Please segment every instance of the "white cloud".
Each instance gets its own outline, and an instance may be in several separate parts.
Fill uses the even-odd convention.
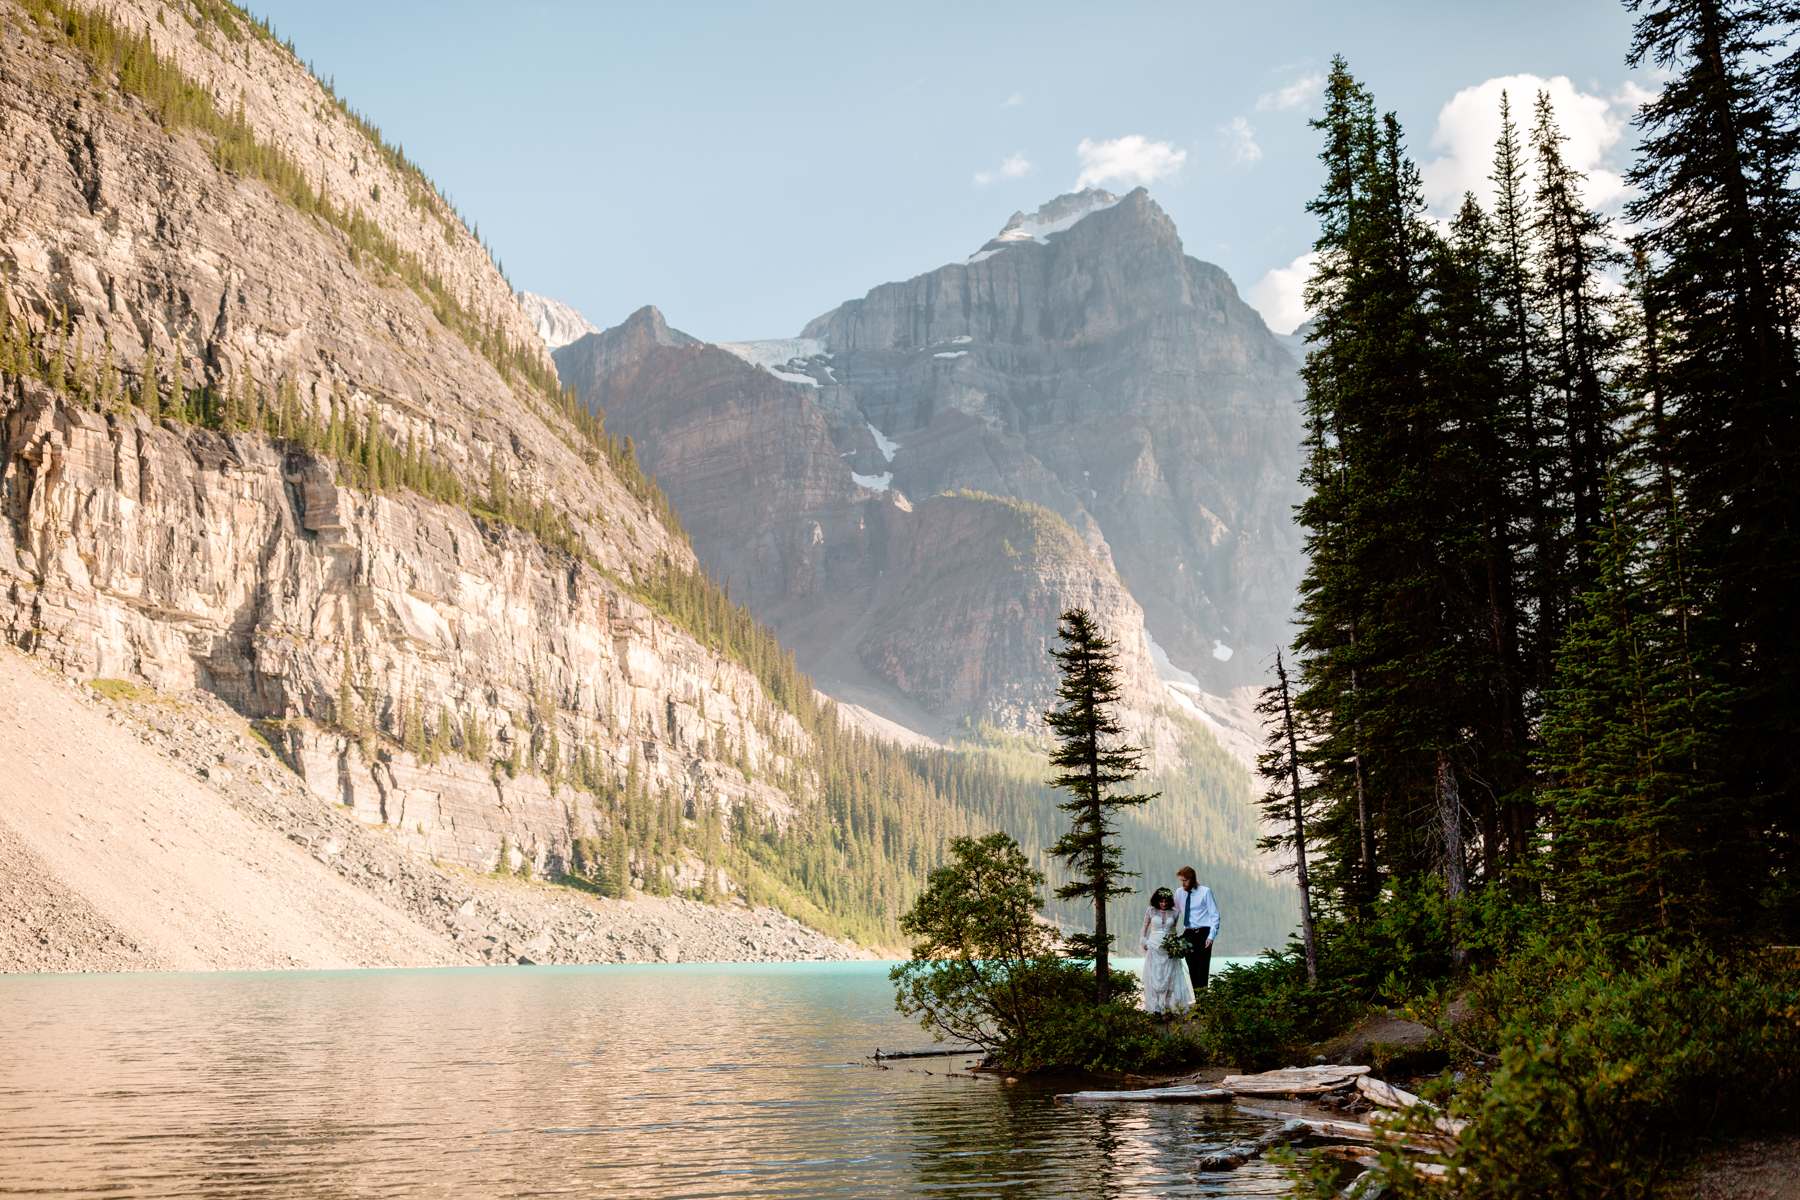
[[[1472,192],[1485,203],[1492,203],[1493,186],[1489,178],[1495,145],[1500,133],[1499,101],[1504,91],[1510,100],[1513,120],[1529,159],[1529,136],[1538,92],[1548,91],[1564,140],[1562,151],[1568,166],[1587,175],[1584,197],[1590,206],[1606,210],[1623,201],[1628,189],[1615,156],[1622,146],[1629,118],[1648,93],[1629,83],[1613,98],[1581,91],[1565,75],[1546,79],[1529,73],[1492,78],[1459,92],[1440,110],[1429,147],[1437,156],[1423,163],[1421,173],[1426,202],[1439,213],[1452,212],[1465,192]]]
[[[1015,91],[1008,96],[1002,103],[1001,107],[1005,108],[1009,108],[1022,106],[1025,102],[1025,98],[1022,92]]]
[[[1138,133],[1117,138],[1097,141],[1085,138],[1076,146],[1081,170],[1074,186],[1078,190],[1107,183],[1123,185],[1145,185],[1178,172],[1187,157],[1186,151],[1176,149],[1168,142],[1150,140]]]
[[[1312,73],[1300,77],[1274,91],[1262,94],[1255,103],[1255,109],[1260,112],[1293,110],[1306,104],[1319,94],[1324,82],[1324,75],[1317,73]]]
[[[1614,105],[1625,109],[1628,117],[1635,114],[1636,110],[1656,99],[1660,94],[1660,90],[1647,88],[1632,80],[1625,80],[1611,99]]]
[[[1015,153],[1006,157],[997,168],[977,171],[972,178],[977,186],[987,186],[1001,179],[1015,179],[1023,177],[1031,172],[1033,166],[1022,153]]]
[[[1318,256],[1316,252],[1306,252],[1286,266],[1272,269],[1247,290],[1246,299],[1260,312],[1271,329],[1278,333],[1293,332],[1308,316],[1303,299],[1304,290],[1316,267]]]
[[[1217,128],[1234,162],[1239,165],[1248,166],[1261,159],[1263,152],[1256,140],[1254,131],[1247,118],[1240,115]]]

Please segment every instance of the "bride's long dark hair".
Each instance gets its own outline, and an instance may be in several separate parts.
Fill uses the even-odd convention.
[[[1174,900],[1172,891],[1166,887],[1159,887],[1153,893],[1150,900],[1150,909],[1157,910],[1163,908],[1166,901],[1167,908],[1172,911],[1174,907]]]

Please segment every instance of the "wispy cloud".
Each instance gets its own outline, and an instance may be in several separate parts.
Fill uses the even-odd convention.
[[[1032,171],[1034,165],[1021,153],[1015,153],[1006,157],[996,168],[980,170],[974,173],[973,180],[977,186],[984,187],[1003,179],[1014,179],[1024,177]]]
[[[1273,91],[1262,94],[1255,103],[1255,109],[1260,112],[1287,111],[1303,106],[1319,93],[1324,83],[1324,75],[1310,72]]]
[[[1107,183],[1126,185],[1145,185],[1178,172],[1186,160],[1187,151],[1177,149],[1169,142],[1152,140],[1140,134],[1131,134],[1116,138],[1100,140],[1084,139],[1076,147],[1081,170],[1075,184],[1077,190]]]
[[[1261,159],[1263,152],[1255,137],[1255,132],[1246,116],[1239,115],[1217,128],[1234,163],[1243,166],[1252,165]]]
[[[1025,95],[1021,92],[1015,91],[1008,96],[1002,103],[1001,107],[1006,108],[1021,107],[1025,102]]]

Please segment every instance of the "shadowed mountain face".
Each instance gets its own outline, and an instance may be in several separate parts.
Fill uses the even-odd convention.
[[[1076,601],[1096,608],[1127,650],[1127,673],[1144,709],[1165,701],[1142,627],[1209,693],[1252,682],[1285,630],[1301,556],[1290,512],[1297,497],[1298,389],[1294,359],[1218,269],[1185,256],[1172,223],[1142,189],[1120,198],[1096,190],[1072,194],[1013,220],[968,260],[878,288],[813,320],[797,339],[710,347],[668,330],[654,309],[555,351],[562,378],[636,442],[641,460],[668,492],[704,561],[781,634],[827,687],[921,727],[971,719],[1025,725],[1050,697],[1044,646],[1059,607]]]
[[[1052,684],[1043,650],[1062,608],[1081,603],[1104,615],[1124,643],[1127,671],[1146,710],[1161,699],[1137,607],[1105,558],[1055,514],[1034,504],[964,489],[912,498],[894,483],[894,467],[908,451],[864,420],[840,387],[812,385],[808,371],[826,377],[828,359],[779,358],[818,348],[760,343],[724,349],[670,330],[657,311],[646,307],[620,326],[557,351],[564,380],[607,413],[610,429],[634,439],[641,462],[664,486],[708,569],[774,628],[827,690],[933,735],[965,721],[1025,726],[1050,702]],[[772,371],[748,359],[778,357]]]

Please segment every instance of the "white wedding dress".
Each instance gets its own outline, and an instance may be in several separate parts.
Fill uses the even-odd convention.
[[[1147,931],[1141,944],[1145,959],[1142,981],[1142,1006],[1148,1013],[1183,1012],[1194,1003],[1194,995],[1185,960],[1171,957],[1164,953],[1161,943],[1168,934],[1182,929],[1179,912],[1152,910],[1147,911]]]

